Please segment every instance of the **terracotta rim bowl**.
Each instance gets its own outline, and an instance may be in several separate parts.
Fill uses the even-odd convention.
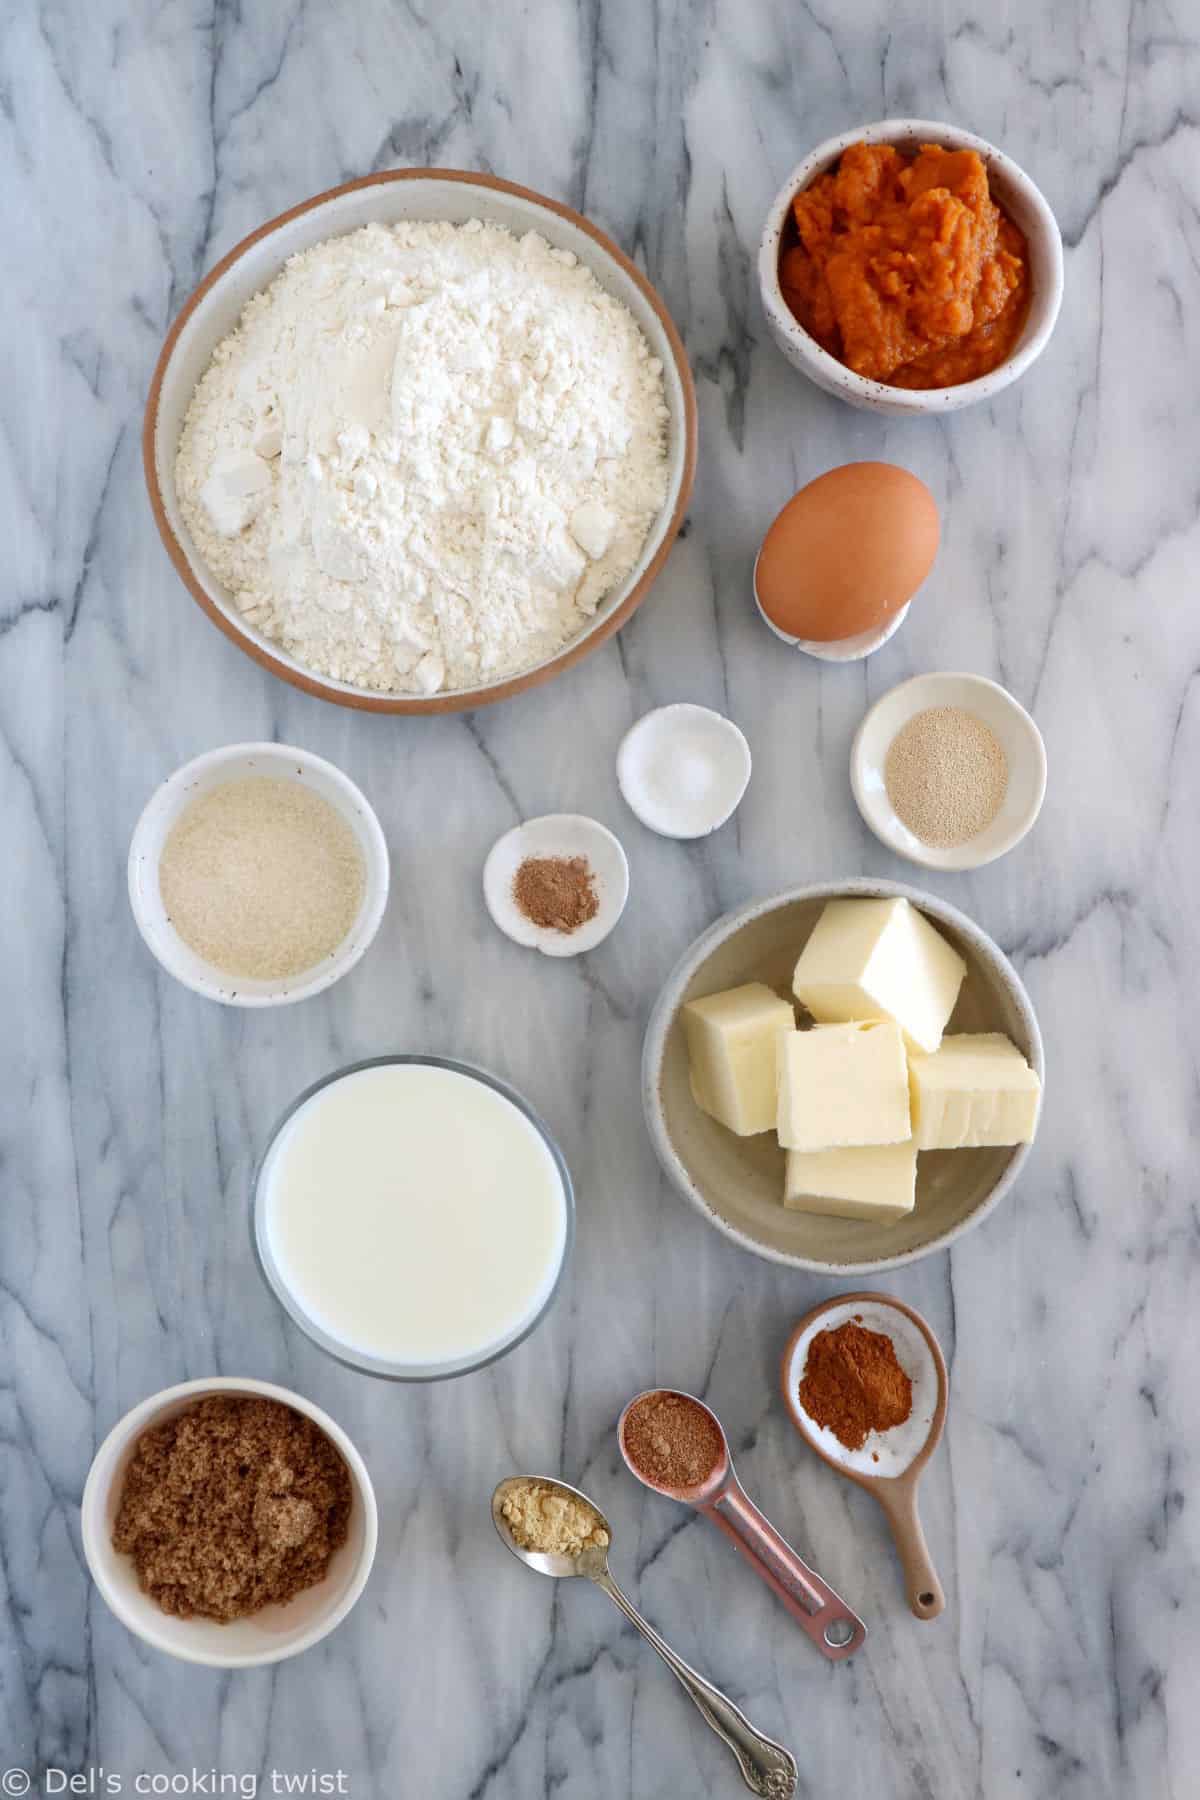
[[[561,673],[604,642],[629,619],[656,580],[681,525],[691,494],[696,464],[697,414],[693,380],[681,338],[658,292],[609,237],[580,213],[537,192],[486,174],[424,167],[380,172],[320,193],[272,219],[244,238],[212,269],[187,301],[169,330],[152,378],[143,426],[143,463],[152,511],[166,549],[184,585],[215,625],[262,667],[309,694],[342,705],[376,713],[415,714],[465,710],[507,698]],[[372,222],[449,218],[456,222],[481,216],[520,232],[538,228],[551,243],[574,251],[607,290],[628,305],[663,366],[670,420],[668,495],[633,571],[602,605],[591,623],[551,659],[498,681],[427,696],[390,694],[354,686],[314,672],[243,620],[231,598],[193,549],[175,498],[173,472],[178,436],[190,399],[216,345],[234,328],[247,300],[271,283],[291,255]]]
[[[946,1248],[992,1213],[1017,1181],[1032,1146],[922,1152],[918,1164],[916,1208],[900,1221],[882,1224],[789,1211],[782,1204],[784,1156],[772,1133],[740,1139],[702,1112],[691,1095],[680,1009],[685,1001],[757,979],[788,994],[796,958],[827,899],[907,897],[951,942],[969,966],[949,1028],[956,1031],[1003,1031],[1013,1039],[1040,1078],[1044,1069],[1042,1041],[1033,1006],[1012,964],[994,942],[962,912],[933,895],[899,882],[860,878],[796,888],[745,906],[719,920],[692,945],[667,978],[651,1013],[643,1046],[642,1087],[646,1121],[659,1162],[674,1186],[711,1226],[743,1248],[775,1263],[828,1275],[876,1275]]]

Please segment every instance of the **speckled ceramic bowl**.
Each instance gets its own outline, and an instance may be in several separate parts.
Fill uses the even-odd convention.
[[[854,128],[822,143],[790,172],[768,212],[759,253],[759,285],[768,325],[784,357],[819,387],[856,407],[892,415],[943,414],[993,398],[1025,373],[1046,346],[1056,322],[1063,294],[1063,251],[1060,230],[1047,201],[1028,175],[998,148],[971,133],[943,122],[897,119]],[[779,279],[779,263],[785,225],[793,197],[835,164],[848,146],[860,142],[892,144],[905,151],[914,151],[923,143],[937,143],[952,149],[975,149],[986,163],[993,194],[1028,240],[1033,290],[1024,331],[1012,355],[989,375],[942,389],[908,390],[869,380],[852,372],[826,351],[804,330],[784,300]]]
[[[737,1244],[773,1262],[831,1275],[878,1274],[946,1247],[989,1215],[1017,1180],[1031,1146],[924,1152],[919,1156],[915,1210],[901,1221],[883,1224],[806,1214],[783,1208],[784,1158],[773,1133],[740,1139],[700,1110],[692,1096],[680,1009],[684,1002],[753,980],[789,995],[795,962],[826,901],[833,898],[905,896],[947,937],[969,966],[949,1028],[959,1032],[1000,1031],[1012,1039],[1041,1078],[1044,1066],[1041,1036],[1031,1002],[1012,964],[987,935],[958,909],[905,884],[861,879],[795,889],[745,907],[721,919],[696,941],[669,976],[652,1012],[643,1049],[643,1100],[648,1127],[661,1164],[675,1186],[708,1222]]]

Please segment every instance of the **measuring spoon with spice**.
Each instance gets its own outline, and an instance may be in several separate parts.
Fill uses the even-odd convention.
[[[666,1663],[710,1727],[732,1750],[747,1788],[767,1800],[791,1800],[797,1789],[798,1769],[792,1753],[753,1726],[733,1702],[680,1657],[633,1606],[611,1575],[608,1559],[612,1533],[606,1518],[586,1495],[565,1483],[549,1477],[512,1476],[500,1482],[492,1495],[492,1520],[503,1543],[527,1568],[555,1578],[584,1577],[602,1590]]]
[[[617,837],[597,821],[584,815],[554,814],[528,821],[504,834],[491,849],[483,871],[484,900],[495,924],[515,942],[554,957],[568,957],[596,947],[614,928],[625,906],[629,885],[628,862]]]
[[[695,1397],[678,1391],[659,1389],[640,1393],[625,1408],[617,1425],[621,1452],[631,1473],[652,1491],[692,1507],[711,1520],[731,1541],[829,1660],[842,1660],[859,1649],[867,1636],[866,1626],[816,1572],[805,1563],[750,1500],[736,1477],[725,1433],[714,1413]]]
[[[944,1357],[932,1329],[917,1311],[886,1295],[866,1292],[840,1296],[811,1310],[794,1328],[783,1356],[781,1376],[784,1401],[797,1430],[818,1456],[843,1476],[868,1490],[884,1511],[902,1565],[909,1608],[918,1619],[931,1620],[945,1611],[944,1593],[927,1546],[918,1511],[918,1481],[942,1434],[947,1409],[948,1381]]]

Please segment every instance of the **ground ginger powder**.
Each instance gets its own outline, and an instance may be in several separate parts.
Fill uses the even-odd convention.
[[[512,1485],[501,1504],[501,1511],[514,1541],[521,1549],[541,1554],[577,1556],[587,1549],[608,1547],[609,1535],[595,1509],[585,1501],[549,1484],[530,1479]]]

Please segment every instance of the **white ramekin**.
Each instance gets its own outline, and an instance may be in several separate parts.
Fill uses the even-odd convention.
[[[367,1468],[349,1437],[323,1410],[291,1390],[258,1380],[212,1378],[185,1382],[149,1397],[124,1416],[106,1437],[95,1456],[83,1491],[80,1534],[89,1571],[108,1607],[127,1628],[152,1647],[185,1661],[220,1668],[242,1668],[282,1661],[313,1646],[344,1620],[364,1588],[375,1556],[378,1533],[376,1501]],[[224,1624],[207,1618],[179,1618],[163,1612],[141,1588],[131,1558],[114,1550],[112,1535],[127,1469],[139,1437],[148,1429],[180,1414],[209,1394],[270,1398],[310,1417],[340,1452],[351,1478],[352,1500],[347,1541],[333,1556],[325,1579],[282,1605],[272,1605],[251,1616]]]
[[[1063,252],[1061,234],[1049,204],[1029,176],[1001,150],[973,134],[939,121],[895,119],[855,128],[823,142],[792,170],[775,197],[767,217],[759,252],[759,284],[766,318],[774,339],[788,361],[822,389],[856,407],[890,415],[943,414],[993,398],[1025,372],[1045,348],[1057,319],[1063,292]],[[923,143],[937,143],[951,149],[975,149],[986,164],[994,196],[1028,240],[1033,290],[1024,331],[1013,354],[993,372],[975,380],[940,389],[907,390],[857,376],[817,344],[801,325],[784,300],[779,279],[780,249],[791,200],[818,176],[831,168],[850,145],[866,141],[914,151]]]
[[[919,865],[945,871],[960,871],[984,866],[1014,848],[1028,833],[1040,813],[1047,784],[1047,759],[1043,738],[1033,719],[1007,690],[988,678],[967,673],[937,672],[915,676],[887,691],[867,712],[854,738],[850,760],[851,790],[864,821],[885,847]],[[886,759],[894,738],[915,715],[932,707],[958,707],[979,717],[998,737],[1008,762],[1008,782],[1004,799],[994,821],[974,837],[949,849],[926,845],[897,817],[886,788]]]
[[[163,969],[201,996],[229,1005],[254,1008],[286,1004],[307,998],[329,988],[360,960],[377,933],[386,906],[390,875],[388,851],[379,821],[359,788],[331,763],[297,747],[269,743],[245,743],[211,750],[183,766],[155,791],[137,823],[129,849],[128,882],[132,910],[141,935]],[[359,913],[340,947],[316,966],[282,982],[233,977],[201,958],[180,938],[167,917],[158,882],[159,860],[167,837],[183,809],[198,796],[229,780],[253,776],[289,780],[301,783],[333,805],[354,832],[363,858],[365,882]]]

